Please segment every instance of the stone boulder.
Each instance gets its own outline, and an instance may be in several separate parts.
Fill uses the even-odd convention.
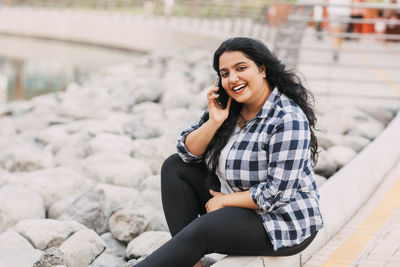
[[[49,207],[48,212],[47,214],[48,218],[54,219],[58,219],[68,208],[68,207],[72,205],[72,203],[81,195],[79,194],[72,194],[74,195],[67,196],[57,201]]]
[[[160,99],[163,89],[163,83],[158,79],[150,79],[144,78],[146,79],[139,79],[137,83],[136,84],[137,87],[133,95],[136,104],[144,102],[156,102]]]
[[[107,133],[98,134],[94,137],[87,143],[86,154],[89,155],[100,153],[118,153],[126,155],[129,155],[131,151],[132,140],[128,137],[123,135],[119,135]]]
[[[316,132],[316,134],[318,141],[318,145],[327,150],[331,147],[337,145],[346,146],[351,148],[355,151],[358,152],[360,151],[367,146],[370,142],[370,140],[364,137],[360,136],[352,135],[348,135],[330,134],[322,132]]]
[[[2,147],[0,154],[0,167],[11,172],[27,172],[45,168],[49,168],[53,166],[53,155],[49,149],[44,150],[37,147],[32,143],[20,140],[11,139],[6,141],[4,140],[0,141],[0,147]]]
[[[115,210],[122,207],[124,204],[136,198],[139,192],[135,189],[121,186],[113,185],[102,183],[97,183],[96,185],[96,189],[101,189],[104,191],[107,198],[110,202],[110,206],[111,210]]]
[[[61,220],[73,220],[78,222],[95,231],[99,234],[106,232],[108,225],[108,218],[111,212],[110,204],[103,189],[97,189],[95,190],[91,190],[83,194],[76,199],[64,212],[59,218]]]
[[[116,185],[132,187],[137,187],[143,179],[151,175],[152,173],[149,166],[141,160],[132,158],[128,156],[114,153],[100,153],[88,157],[81,164],[83,171],[86,175],[96,181]]]
[[[105,243],[108,251],[114,255],[118,257],[125,257],[126,245],[113,237],[112,234],[113,233],[108,232],[106,233],[105,233],[100,236],[103,240]]]
[[[167,158],[172,154],[176,152],[175,143],[170,141],[169,139],[162,137],[157,138],[147,139],[139,139],[134,141],[132,147],[132,151],[131,156],[135,158],[135,159],[139,159],[147,163],[150,167],[153,173],[159,174],[161,169],[162,164],[166,158]]]
[[[161,192],[161,176],[159,175],[152,175],[143,180],[140,184],[139,187],[142,191],[147,190],[152,190],[156,191]]]
[[[34,263],[33,267],[50,267],[57,266],[65,264],[65,257],[63,253],[60,249],[55,247],[51,247],[51,248],[45,250],[40,257],[39,260]]]
[[[5,230],[13,226],[18,222],[25,219],[36,219],[45,218],[45,210],[42,198],[38,194],[31,190],[11,185],[6,185],[0,188],[0,232]]]
[[[314,169],[315,173],[319,174],[325,177],[329,177],[333,174],[335,173],[338,168],[338,165],[332,156],[329,152],[323,149],[319,152],[318,161]]]
[[[0,262],[6,267],[32,267],[34,263],[38,260],[41,254],[41,251],[33,248],[31,244],[24,238],[19,234],[13,230],[10,230],[0,233]]]
[[[48,209],[53,203],[70,195],[83,193],[93,186],[93,181],[84,177],[78,173],[66,168],[51,168],[53,169],[48,169],[31,172],[24,174],[18,174],[10,177],[8,183],[14,185],[31,189],[40,195],[43,199],[46,209]]]
[[[76,133],[71,133],[67,142],[60,148],[58,150],[54,157],[54,162],[56,166],[71,166],[79,165],[86,156],[86,143],[93,137],[89,134],[84,132],[83,133],[80,132]]]
[[[52,149],[53,154],[55,154],[70,141],[71,136],[70,135],[66,130],[65,126],[63,125],[52,125],[54,126],[47,127],[38,132],[38,134],[37,141],[38,141],[46,145],[50,145]]]
[[[114,255],[108,250],[106,249],[103,253],[94,260],[89,267],[120,267],[125,265],[127,263],[126,262],[123,257],[119,257]]]
[[[340,169],[342,167],[351,161],[356,155],[356,152],[352,149],[348,147],[344,146],[332,146],[332,147],[328,149],[328,151],[333,158],[334,160],[337,164]]]
[[[170,239],[172,238],[169,232],[155,231],[148,231],[143,233],[129,242],[128,247],[127,245],[126,255],[128,259],[144,257],[150,255],[154,251],[160,247]]]
[[[74,221],[59,221],[51,219],[30,219],[21,221],[16,225],[14,229],[20,234],[24,237],[36,248],[42,250],[52,247],[58,247],[70,236],[74,233],[87,227]]]
[[[384,127],[382,123],[375,120],[371,120],[369,121],[364,122],[360,123],[357,123],[353,129],[351,130],[349,134],[362,136],[370,140],[372,140],[376,138],[382,131]]]
[[[124,242],[128,242],[145,231],[150,224],[153,219],[154,221],[155,213],[155,209],[150,206],[140,206],[139,205],[135,206],[129,207],[119,210],[112,215],[109,220],[109,224],[110,230],[114,237],[120,241]]]
[[[92,230],[88,229],[84,229],[77,232],[67,239],[59,248],[63,252],[65,256],[66,262],[66,266],[73,267],[78,267],[87,266],[93,262],[105,249],[106,245],[102,239]]]

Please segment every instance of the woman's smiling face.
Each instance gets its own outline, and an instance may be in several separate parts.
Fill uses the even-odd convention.
[[[232,51],[230,52],[224,52],[221,56],[219,60],[220,75],[222,80],[222,85],[228,95],[238,102],[246,104],[257,104],[261,99],[261,101],[268,92],[268,85],[265,78],[265,67],[258,67],[252,60],[248,58],[241,51]]]

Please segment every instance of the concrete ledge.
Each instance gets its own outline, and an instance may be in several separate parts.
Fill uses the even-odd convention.
[[[227,256],[213,265],[213,267],[251,267],[274,266],[297,267],[303,264],[345,225],[376,189],[383,180],[387,174],[400,159],[400,144],[399,140],[400,132],[400,111],[398,114],[378,137],[369,145],[356,156],[353,160],[334,175],[320,188],[320,206],[324,221],[324,227],[318,234],[309,247],[300,254],[289,257],[239,257]]]

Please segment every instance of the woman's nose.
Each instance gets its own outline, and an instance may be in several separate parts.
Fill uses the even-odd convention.
[[[239,80],[237,75],[233,73],[231,74],[230,75],[230,80],[231,84],[235,84]]]

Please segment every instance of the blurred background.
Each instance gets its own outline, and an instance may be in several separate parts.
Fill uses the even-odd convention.
[[[17,99],[27,99],[47,92],[64,90],[69,83],[82,81],[88,73],[102,67],[128,61],[138,55],[162,48],[196,45],[202,45],[212,52],[221,41],[232,36],[249,36],[262,40],[289,66],[298,69],[305,77],[310,87],[315,93],[332,99],[366,101],[399,101],[400,88],[398,75],[400,64],[400,42],[399,3],[395,0],[376,1],[354,0],[309,1],[211,0],[58,0],[2,0],[0,4],[0,87],[2,102]]]

